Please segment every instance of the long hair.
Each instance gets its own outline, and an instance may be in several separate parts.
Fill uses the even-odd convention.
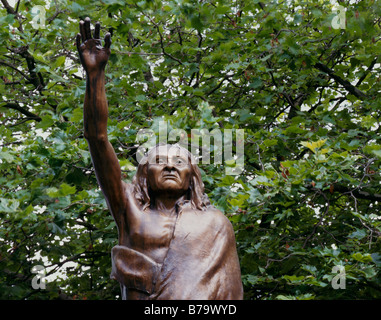
[[[148,170],[148,158],[153,152],[157,152],[157,149],[161,146],[166,146],[169,148],[174,146],[186,152],[188,156],[188,162],[191,168],[191,172],[189,188],[187,191],[185,200],[189,201],[192,209],[205,210],[210,204],[208,197],[204,192],[204,185],[202,181],[201,173],[196,163],[193,155],[186,149],[177,144],[173,145],[169,145],[164,143],[159,143],[148,151],[141,160],[138,166],[137,171],[132,181],[132,185],[134,186],[134,193],[136,198],[140,203],[143,208],[143,211],[150,207],[151,209],[154,204],[154,195],[148,184],[148,178],[147,174]],[[176,203],[176,208],[180,207],[182,203]]]

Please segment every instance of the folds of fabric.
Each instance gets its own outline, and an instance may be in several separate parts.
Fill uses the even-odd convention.
[[[159,264],[143,253],[124,246],[115,246],[112,251],[112,272],[111,277],[119,281],[124,288],[128,290],[143,292],[145,298],[153,300],[225,300],[229,299],[238,300],[243,298],[243,292],[239,262],[235,244],[235,237],[233,228],[229,220],[218,210],[211,207],[207,211],[194,210],[186,205],[179,213],[175,224],[173,236],[169,244],[168,250],[163,262]]]

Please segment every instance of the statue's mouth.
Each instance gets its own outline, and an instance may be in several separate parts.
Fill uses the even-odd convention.
[[[166,179],[175,179],[179,178],[175,175],[171,174],[166,174],[162,176]]]

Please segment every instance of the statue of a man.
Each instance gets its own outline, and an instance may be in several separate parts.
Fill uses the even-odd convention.
[[[200,172],[191,153],[184,148],[177,145],[159,144],[148,152],[139,163],[135,177],[129,184],[122,181],[121,170],[117,157],[107,137],[107,128],[108,106],[105,90],[105,67],[110,54],[111,37],[109,33],[105,35],[103,48],[100,39],[100,24],[96,22],[93,37],[90,28],[90,18],[80,21],[80,31],[76,39],[80,59],[87,75],[84,105],[84,135],[88,143],[98,182],[103,192],[118,229],[119,244],[112,249],[112,278],[117,280],[121,285],[123,299],[242,299],[243,293],[239,262],[235,244],[235,237],[231,223],[222,213],[211,205],[205,193]]]

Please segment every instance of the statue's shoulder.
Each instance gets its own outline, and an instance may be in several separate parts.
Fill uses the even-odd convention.
[[[211,205],[207,207],[205,211],[205,215],[211,220],[211,223],[218,227],[226,229],[224,228],[226,228],[230,229],[232,226],[230,221],[225,214],[223,214],[220,210],[215,207]]]
[[[225,239],[230,239],[234,236],[234,232],[233,227],[229,219],[218,209],[210,205],[203,210],[195,209],[189,206],[185,208],[181,213],[178,219],[178,224],[183,229],[187,231],[191,230],[198,234],[219,234],[230,235]],[[197,227],[194,229],[195,224]]]
[[[122,181],[122,185],[124,190],[124,192],[127,197],[127,198],[131,198],[133,196],[134,186],[132,185],[133,184],[128,182]]]
[[[130,198],[131,197],[136,198],[135,189],[135,185],[133,183],[122,181],[122,183],[124,190],[125,194]]]

